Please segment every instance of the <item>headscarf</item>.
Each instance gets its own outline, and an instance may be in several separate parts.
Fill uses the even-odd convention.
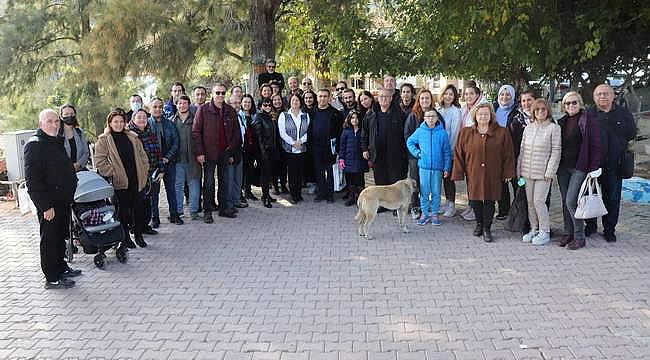
[[[162,160],[162,151],[156,135],[148,124],[146,126],[144,130],[142,130],[135,124],[133,118],[127,125],[128,129],[136,133],[141,141],[144,149],[147,154],[149,161],[150,174],[153,173],[157,168],[160,172],[164,172],[164,164]]]
[[[498,92],[497,101],[499,106],[496,112],[497,122],[501,127],[507,126],[508,116],[514,107],[515,103],[515,89],[510,85],[505,84],[501,86]],[[505,104],[499,103],[499,96],[506,90],[510,95],[510,100]]]

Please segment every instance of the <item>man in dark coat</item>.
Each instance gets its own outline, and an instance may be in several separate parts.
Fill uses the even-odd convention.
[[[65,252],[65,240],[68,235],[70,218],[70,206],[73,201],[77,183],[77,179],[73,165],[64,148],[63,138],[57,136],[60,124],[59,116],[53,109],[45,109],[39,115],[39,128],[35,136],[31,137],[25,147],[25,172],[27,188],[29,194],[36,207],[40,228],[40,245],[41,267],[46,279],[45,284],[45,289],[70,288],[76,283],[70,278],[81,274],[81,270],[71,269],[64,260]]]
[[[408,165],[407,152],[403,132],[405,119],[399,108],[390,104],[394,90],[382,89],[378,97],[379,108],[367,113],[362,125],[361,146],[364,158],[372,163],[375,182],[376,185],[389,185],[399,180],[406,178]]]
[[[280,88],[280,94],[285,86],[284,76],[279,72],[275,72],[276,64],[275,60],[269,58],[266,62],[266,72],[259,74],[258,79],[258,87],[260,87],[264,84],[271,83],[272,81],[278,84]]]
[[[589,109],[597,118],[601,133],[601,162],[602,174],[599,178],[602,190],[603,200],[608,213],[602,219],[604,237],[607,242],[616,242],[615,230],[618,220],[620,207],[622,184],[622,177],[620,169],[623,154],[627,148],[627,142],[633,139],[636,135],[636,128],[632,114],[627,109],[614,104],[615,97],[613,89],[608,84],[601,84],[596,87],[593,94],[595,106]],[[597,228],[596,219],[586,219],[585,235],[588,236],[596,232]]]
[[[333,107],[330,103],[330,91],[327,89],[319,89],[317,96],[317,107],[314,111],[309,126],[308,133],[309,145],[311,148],[313,156],[313,163],[318,190],[315,200],[317,202],[325,200],[329,203],[334,202],[333,193],[334,188],[333,177],[333,170],[332,166],[335,162],[338,149],[337,139],[339,138],[342,127],[342,120],[340,112]]]
[[[212,211],[217,210],[213,206],[213,200],[215,196],[215,167],[218,175],[218,196],[219,217],[236,218],[236,212],[231,189],[235,174],[235,166],[239,161],[241,154],[240,150],[242,145],[241,131],[235,110],[225,102],[226,87],[222,84],[215,84],[212,90],[212,100],[198,109],[194,119],[192,134],[197,161],[203,165],[204,179],[203,189],[204,193],[204,222],[213,224]]]

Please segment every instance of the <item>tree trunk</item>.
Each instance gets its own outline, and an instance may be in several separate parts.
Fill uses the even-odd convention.
[[[258,89],[257,79],[259,74],[265,71],[265,63],[266,59],[274,59],[276,47],[276,29],[275,31],[276,16],[281,4],[281,0],[252,0],[250,12],[250,20],[253,38],[251,52],[251,69],[249,75],[249,91],[257,97]]]

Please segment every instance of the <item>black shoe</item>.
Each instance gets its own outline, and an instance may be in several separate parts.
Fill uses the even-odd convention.
[[[344,200],[346,200],[350,198],[350,194],[349,192],[345,192],[344,196],[341,198]]]
[[[46,280],[45,285],[44,284],[45,289],[67,289],[72,287],[75,286],[75,282],[70,279],[61,277],[58,281],[53,282],[47,281]]]
[[[304,201],[304,197],[303,199],[302,195],[298,195],[297,200],[300,201]]]
[[[356,204],[356,200],[354,196],[350,196],[344,204],[346,206],[351,206],[355,204]]]
[[[483,235],[483,228],[482,224],[478,223],[477,223],[475,228],[473,232],[473,235],[478,237]]]
[[[268,208],[272,208],[272,204],[269,198],[267,197],[263,197],[262,200],[264,207]]]
[[[273,202],[277,202],[277,199],[273,198],[269,196],[268,198],[270,202],[275,203]]]
[[[596,233],[597,231],[597,226],[591,225],[589,225],[589,224],[585,226],[585,236],[588,237]]]
[[[204,222],[207,224],[212,224],[214,221],[211,213],[210,212],[206,212],[204,215]]]
[[[184,220],[181,217],[177,216],[176,216],[175,220],[175,224],[178,225],[182,225],[184,224]]]
[[[228,210],[224,210],[219,212],[218,216],[220,217],[231,218],[236,218],[237,216],[233,208]]]
[[[314,202],[320,202],[324,200],[324,198],[320,196],[316,196],[314,199]]]
[[[489,228],[485,228],[483,231],[483,238],[484,242],[491,242],[493,241],[493,237],[492,236],[491,231]]]
[[[122,241],[122,244],[128,248],[132,248],[130,249],[136,248],[136,246],[134,242],[132,241],[130,237],[127,237],[126,239]]]
[[[147,243],[144,240],[142,236],[143,235],[136,235],[135,238],[135,242],[139,247],[143,248],[147,247]]]
[[[273,193],[275,195],[280,195],[281,193],[280,189],[278,188],[280,187],[275,187]]]
[[[82,274],[82,270],[78,269],[76,269],[68,268],[68,269],[64,271],[61,275],[62,278],[70,278],[78,276]]]
[[[156,235],[159,233],[148,225],[144,227],[143,234],[152,235]]]
[[[291,196],[289,200],[288,200],[291,204],[296,205],[298,203],[298,199],[296,197],[292,196]]]
[[[328,197],[330,198],[327,198],[326,202],[329,203],[334,203],[335,201],[333,197]]]
[[[234,206],[237,208],[247,208],[249,206],[248,203],[244,202],[239,202],[241,203]]]
[[[505,220],[507,217],[507,213],[505,214],[498,214],[496,217],[497,220]]]
[[[245,195],[246,198],[250,200],[256,201],[259,199],[251,192],[246,192]]]
[[[617,240],[616,235],[613,233],[605,233],[603,234],[606,241],[607,242],[616,242]]]
[[[233,213],[237,214],[238,212],[239,214],[239,209],[236,207],[235,207],[231,209]]]
[[[151,222],[151,227],[155,229],[155,228],[159,228],[160,224],[160,219],[158,218],[153,218]]]
[[[286,185],[281,185],[281,190],[282,194],[288,194],[289,192],[288,187],[287,189]]]

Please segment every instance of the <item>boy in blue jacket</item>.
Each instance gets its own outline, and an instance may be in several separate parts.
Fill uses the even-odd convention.
[[[443,176],[448,177],[451,170],[452,156],[448,136],[444,128],[441,115],[435,110],[425,111],[424,117],[424,121],[420,126],[407,140],[407,147],[411,154],[418,159],[418,163],[420,179],[420,202],[422,213],[417,225],[424,225],[431,222],[435,225],[441,225],[438,215],[441,197],[441,185]]]

